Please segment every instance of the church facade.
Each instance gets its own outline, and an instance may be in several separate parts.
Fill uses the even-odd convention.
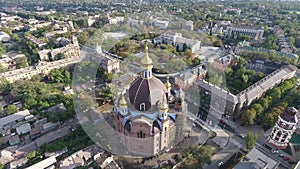
[[[185,122],[185,105],[181,96],[173,96],[171,93],[171,85],[168,79],[166,80],[165,84],[156,77],[152,75],[152,61],[148,55],[148,48],[146,45],[145,56],[141,61],[141,68],[143,69],[140,76],[132,81],[129,88],[123,94],[119,96],[115,104],[114,113],[114,127],[117,132],[121,142],[126,147],[128,152],[143,155],[155,155],[169,148],[181,139],[183,129]]]

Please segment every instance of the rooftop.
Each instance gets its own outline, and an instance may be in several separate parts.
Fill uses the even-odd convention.
[[[26,116],[30,115],[30,114],[29,110],[22,110],[24,111],[20,111],[14,114],[4,117],[0,119],[0,128],[1,128],[6,125],[13,122],[21,119],[26,117]]]

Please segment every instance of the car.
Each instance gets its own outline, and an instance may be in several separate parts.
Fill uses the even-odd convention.
[[[277,150],[272,150],[271,152],[274,154],[278,154],[280,152]]]
[[[223,118],[222,120],[221,118],[220,123],[225,124],[225,120]]]
[[[285,154],[279,154],[280,157],[285,157]]]
[[[238,136],[243,139],[245,139],[245,136],[239,133]]]
[[[296,162],[294,161],[290,161],[287,163],[292,164],[296,164]]]
[[[287,161],[291,160],[292,159],[288,157],[284,157],[284,160]]]
[[[218,163],[218,167],[222,166],[224,163],[225,162],[221,161]]]

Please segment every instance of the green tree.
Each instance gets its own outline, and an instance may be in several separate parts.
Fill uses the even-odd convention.
[[[3,73],[8,71],[8,69],[2,65],[0,63],[0,73]]]
[[[254,125],[255,120],[256,116],[256,111],[253,109],[247,109],[242,116],[242,120],[245,125]]]
[[[37,154],[36,151],[34,151],[27,153],[26,156],[27,159],[30,160],[36,157]]]
[[[28,66],[27,58],[25,57],[19,57],[14,61],[16,61],[16,65],[18,69],[24,68]]]
[[[0,163],[0,169],[5,169],[5,165]]]
[[[18,112],[18,108],[14,105],[8,105],[6,109],[6,114],[9,115],[13,114],[17,112]]]
[[[189,146],[185,151],[185,155],[188,161],[189,160],[195,160],[197,162],[196,165],[196,166],[201,168],[206,164],[210,164],[211,162],[212,153],[212,149],[211,146]]]
[[[248,150],[249,150],[253,149],[258,138],[258,137],[257,133],[248,132],[246,139],[246,146]]]
[[[261,105],[257,103],[254,104],[250,107],[253,108],[256,112],[256,114],[257,118],[261,117],[262,114],[264,110],[262,106],[263,105]]]

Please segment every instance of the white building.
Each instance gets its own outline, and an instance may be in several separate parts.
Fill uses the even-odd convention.
[[[24,111],[20,111],[14,114],[7,116],[4,117],[0,119],[0,132],[2,133],[6,131],[6,130],[11,128],[11,125],[19,122],[23,120],[24,120],[25,117],[30,115],[30,114],[29,110],[22,110]]]
[[[169,21],[157,20],[154,21],[154,26],[161,29],[166,29],[168,27],[169,23]]]
[[[0,41],[4,42],[8,42],[10,40],[10,36],[6,33],[4,32],[0,32]]]
[[[143,21],[142,21],[135,19],[129,18],[127,22],[128,25],[131,26],[138,26],[143,24]]]
[[[166,44],[175,46],[178,50],[183,51],[185,47],[191,49],[192,53],[195,53],[195,51],[199,50],[201,46],[201,42],[197,40],[190,39],[182,37],[182,34],[180,33],[167,32],[163,34],[154,39],[156,44]]]
[[[29,123],[26,123],[16,128],[16,131],[18,135],[29,133],[31,131],[31,127]]]
[[[226,30],[225,36],[228,37],[232,37],[236,34],[237,35],[241,35],[250,36],[254,39],[257,40],[262,38],[263,36],[264,30],[262,28],[258,28],[247,26],[239,26],[233,25],[235,26],[228,26]]]
[[[298,123],[298,119],[296,115],[298,111],[298,110],[293,107],[289,107],[278,116],[278,120],[272,130],[271,134],[268,139],[269,143],[278,148],[283,149],[287,146],[293,134],[297,127]]]

